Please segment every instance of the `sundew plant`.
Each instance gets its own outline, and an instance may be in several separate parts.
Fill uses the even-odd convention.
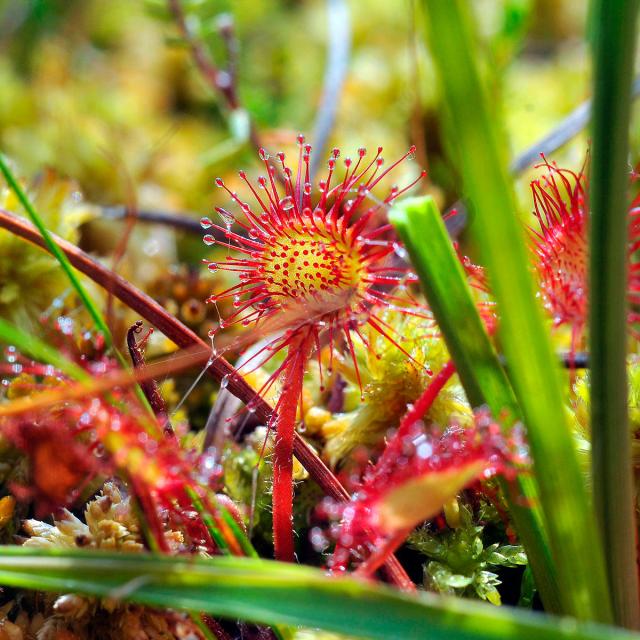
[[[637,0],[574,2],[441,0],[401,3],[306,0],[298,3],[219,2],[212,0],[10,1],[0,6],[2,107],[0,115],[0,640],[450,638],[475,640],[640,638],[637,538],[640,407],[640,213],[634,79],[638,13]]]

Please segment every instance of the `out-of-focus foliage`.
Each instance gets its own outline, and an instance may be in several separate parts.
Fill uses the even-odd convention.
[[[0,140],[5,151],[16,160],[27,176],[48,165],[77,180],[89,199],[108,204],[128,202],[133,187],[139,206],[198,211],[209,210],[211,177],[252,163],[250,149],[232,157],[221,157],[214,167],[202,161],[230,137],[226,107],[198,75],[162,1],[132,2],[125,0],[4,0],[0,17],[7,54],[0,59],[3,100],[0,109]],[[232,3],[219,1],[185,3],[216,62],[222,66],[227,56],[218,32],[220,16],[232,15],[240,45],[237,66],[241,103],[264,132],[264,141],[271,149],[289,144],[297,130],[310,132],[321,93],[327,38],[325,5],[322,1],[257,3],[244,0]],[[366,4],[351,2],[353,34],[352,56],[332,138],[344,148],[381,143],[390,157],[404,150],[406,137],[422,136],[433,161],[436,181],[445,160],[436,143],[442,137],[430,106],[435,100],[433,71],[420,41],[421,21],[417,7],[408,2],[403,12],[383,0],[369,0]],[[583,48],[579,40],[585,18],[583,10],[573,2],[551,3],[515,0],[496,3],[478,0],[475,4],[491,54],[505,72],[501,88],[514,151],[521,150],[543,134],[587,94]],[[417,111],[418,98],[422,101],[422,114]]]
[[[201,258],[228,259],[232,248],[205,246],[198,235],[158,225],[128,227],[137,211],[172,212],[197,220],[217,205],[228,206],[228,194],[214,187],[214,178],[221,175],[231,191],[246,189],[237,172],[244,167],[250,176],[265,171],[248,138],[248,115],[269,155],[281,149],[294,158],[296,133],[311,135],[320,102],[328,47],[332,47],[325,1],[181,0],[188,25],[218,68],[227,68],[231,59],[220,30],[232,26],[239,50],[230,53],[241,107],[234,112],[200,74],[164,0],[0,0],[0,150],[10,157],[49,229],[92,253],[149,295],[204,339],[241,303],[231,297],[217,305],[204,303],[210,294],[234,286],[236,274],[204,267]],[[449,125],[437,92],[433,63],[424,43],[422,10],[417,1],[349,0],[353,45],[334,127],[323,154],[336,143],[350,156],[361,146],[384,146],[384,158],[399,157],[411,143],[416,145],[415,162],[401,165],[395,178],[400,185],[421,166],[429,172],[418,188],[433,194],[444,209],[461,195],[458,168],[447,142]],[[315,360],[306,367],[297,431],[350,491],[376,463],[406,411],[450,360],[443,339],[429,315],[408,318],[391,308],[380,316],[400,347],[368,328],[353,349],[359,372],[350,358],[330,351],[325,341],[317,345],[324,378]],[[587,58],[583,39],[586,4],[568,0],[473,0],[472,5],[480,27],[480,47],[495,78],[488,90],[506,122],[511,154],[524,150],[588,96]],[[235,407],[216,413],[228,393],[197,370],[157,380],[179,438],[175,450],[197,458],[211,435],[215,444],[202,455],[202,475],[217,473],[216,500],[222,500],[262,557],[272,556],[272,460],[276,439],[252,412]],[[527,557],[514,540],[508,513],[497,513],[487,498],[503,507],[499,489],[479,483],[480,506],[459,495],[411,536],[408,554],[413,581],[424,563],[424,589],[499,603],[518,600],[518,581]],[[0,541],[25,541],[26,546],[95,547],[144,552],[144,505],[109,484],[99,498],[91,497],[106,480],[102,476],[50,523],[33,519],[33,503],[12,496],[28,480],[27,455],[0,436]],[[8,591],[0,600],[0,638],[85,638],[112,624],[112,637],[200,637],[185,616],[69,595],[35,601]],[[40,316],[53,303],[66,305],[70,288],[53,258],[0,229],[0,316],[29,331],[41,331]],[[332,507],[308,472],[296,460],[294,515],[298,560],[323,567],[334,550],[339,524],[327,516]],[[428,434],[455,423],[463,432],[475,419],[455,373],[437,396],[419,425]],[[589,443],[587,378],[573,372],[566,377],[566,397],[587,473]],[[239,327],[218,333],[211,344],[233,362],[247,345],[265,345],[261,327]],[[118,346],[138,315],[115,303],[109,317]],[[560,165],[578,169],[584,156],[586,133],[553,156]],[[632,436],[637,458],[639,369],[635,361],[630,364]],[[282,354],[245,375],[248,382],[259,389],[283,363]],[[531,225],[531,170],[517,183],[521,218]],[[30,394],[35,380],[2,379],[7,402]],[[147,359],[176,348],[158,332],[149,340]],[[76,334],[85,330],[86,320],[71,301],[65,315]],[[126,207],[131,218],[119,223],[102,216],[102,206]],[[171,503],[185,513],[176,528],[200,521],[195,506]],[[141,434],[126,475],[133,476],[144,457]],[[0,189],[0,208],[21,214],[13,195]],[[171,553],[177,548],[183,534],[165,526]],[[263,395],[272,405],[286,389],[276,383]],[[554,348],[564,350],[568,345],[565,332],[554,332]],[[296,638],[334,638],[328,634],[302,630]],[[399,295],[419,296],[412,278]],[[203,553],[194,544],[181,553]],[[96,291],[100,305],[111,304]]]

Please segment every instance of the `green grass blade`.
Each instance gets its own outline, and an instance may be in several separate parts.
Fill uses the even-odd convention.
[[[470,403],[474,408],[486,404],[495,416],[510,414],[509,422],[520,418],[520,410],[509,382],[499,362],[477,309],[463,269],[447,232],[440,213],[431,196],[404,200],[393,207],[390,218],[408,250],[414,267],[419,275],[423,289],[445,340]],[[560,612],[560,594],[537,497],[537,487],[532,478],[520,478],[520,496],[510,500],[512,491],[505,490],[505,495],[509,501],[509,508],[526,551],[547,611]],[[521,495],[531,507],[521,506]]]
[[[80,281],[76,272],[65,254],[56,243],[46,226],[19,183],[11,171],[3,154],[0,152],[0,171],[4,176],[9,186],[25,209],[31,220],[42,236],[49,250],[59,263],[96,326],[103,336],[106,343],[109,347],[114,347],[111,333],[103,316]],[[139,385],[135,385],[134,390],[142,405],[152,414],[151,408]],[[117,348],[113,348],[114,353],[120,364],[125,370],[129,370],[130,366]]]
[[[10,345],[15,346],[21,353],[26,354],[38,361],[52,365],[73,379],[81,381],[86,380],[91,380],[89,374],[83,369],[60,354],[60,352],[34,336],[27,334],[20,329],[0,318],[0,342]]]
[[[389,217],[407,247],[414,267],[419,275],[422,287],[444,337],[470,403],[475,407],[486,403],[497,415],[506,410],[516,419],[520,412],[515,396],[488,336],[474,301],[462,266],[456,254],[438,209],[432,197],[404,199],[393,207]]]
[[[108,554],[99,552],[48,550],[0,546],[0,584],[42,591],[73,592],[123,599],[156,606],[198,611],[270,625],[281,623],[314,627],[345,634],[379,639],[482,640],[606,640],[640,640],[640,635],[628,631],[476,602],[426,593],[415,595],[404,594],[389,588],[347,578],[328,577],[317,569],[251,558],[218,557],[206,559],[157,556],[142,554]]]
[[[590,331],[592,462],[595,508],[607,556],[607,566],[616,623],[638,629],[640,619],[636,557],[635,493],[632,479],[626,369],[626,314],[628,191],[628,149],[630,106],[638,5],[638,0],[596,0],[592,5],[594,89],[592,124],[592,147],[590,193]]]
[[[48,248],[60,264],[71,284],[93,320],[96,326],[103,335],[110,347],[112,343],[111,334],[100,312],[78,278],[77,274],[64,253],[55,242],[40,216],[33,206],[26,194],[10,169],[4,156],[0,152],[0,169],[10,187],[41,234]]]
[[[506,358],[509,376],[525,420],[546,525],[559,583],[564,612],[580,619],[610,622],[611,610],[602,546],[579,466],[570,428],[566,417],[560,374],[535,294],[527,257],[523,227],[517,218],[515,200],[507,171],[506,146],[501,140],[500,129],[480,78],[474,29],[467,3],[462,0],[424,0],[428,18],[429,43],[452,121],[465,194],[474,217],[471,229],[488,272],[500,315],[499,339]]]

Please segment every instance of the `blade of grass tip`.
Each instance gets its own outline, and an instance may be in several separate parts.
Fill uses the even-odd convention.
[[[112,347],[115,355],[121,365],[126,369],[130,369],[129,365],[118,349],[114,347],[111,333],[101,313],[83,286],[68,258],[55,241],[38,213],[10,169],[4,155],[0,152],[0,171],[4,176],[7,183],[16,196],[31,220],[40,233],[49,251],[57,260],[98,329],[103,336],[107,346]],[[148,411],[152,412],[151,408],[146,397],[138,385],[135,385],[135,391],[138,398]]]
[[[218,507],[220,511],[222,518],[233,532],[236,539],[240,545],[245,555],[256,558],[259,556],[246,533],[242,530],[231,514],[224,505],[218,503]]]
[[[594,90],[592,120],[592,147],[590,187],[590,327],[589,336],[591,364],[590,379],[593,489],[595,510],[607,555],[607,567],[616,624],[638,629],[640,621],[636,544],[635,494],[632,474],[628,410],[626,356],[627,342],[626,322],[627,246],[629,168],[628,163],[630,110],[638,5],[638,0],[595,0],[592,4]]]
[[[219,550],[224,555],[229,555],[231,552],[228,544],[223,534],[216,524],[212,514],[206,510],[200,498],[194,488],[187,486],[185,490],[190,499],[195,511],[199,514],[209,533]]]
[[[240,619],[270,625],[282,623],[317,628],[353,636],[386,640],[390,638],[444,640],[455,638],[464,640],[640,640],[640,635],[626,630],[520,610],[425,592],[412,596],[384,587],[346,577],[331,577],[314,568],[257,559],[220,556],[209,558],[155,556],[150,554],[119,554],[82,550],[39,550],[22,547],[0,547],[0,581],[3,585],[55,592],[73,592],[132,601],[153,606],[204,612],[216,616]]]
[[[22,353],[27,354],[36,360],[52,365],[72,378],[81,381],[87,381],[92,379],[87,372],[73,362],[68,360],[55,349],[36,337],[28,334],[4,320],[0,317],[0,340],[9,345],[14,346]]]
[[[517,217],[515,199],[508,174],[500,127],[481,80],[477,62],[476,38],[468,4],[462,0],[425,0],[430,45],[452,122],[465,193],[475,215],[471,229],[487,270],[500,314],[499,337],[506,358],[508,374],[523,413],[550,544],[556,568],[564,612],[583,620],[611,621],[611,601],[606,576],[603,548],[582,476],[566,411],[560,375],[529,270],[523,228]]]
[[[408,250],[413,265],[419,275],[423,290],[447,345],[470,404],[474,407],[486,404],[495,416],[501,419],[508,427],[520,417],[520,410],[509,382],[499,362],[476,306],[463,269],[454,249],[438,208],[431,197],[404,199],[395,205],[389,216]],[[513,497],[509,487],[503,487],[516,528],[525,548],[546,611],[560,612],[560,593],[537,496],[537,485],[532,478],[520,477],[518,481],[519,495]]]

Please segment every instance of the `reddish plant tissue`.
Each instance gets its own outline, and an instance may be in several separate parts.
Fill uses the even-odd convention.
[[[141,507],[153,543],[163,552],[172,551],[164,533],[168,528],[182,531],[184,538],[183,551],[203,550],[211,554],[220,553],[219,541],[213,539],[210,528],[194,508],[194,498],[211,517],[222,534],[229,549],[238,556],[243,553],[222,516],[218,499],[214,492],[221,488],[222,468],[210,453],[203,454],[178,446],[174,434],[167,435],[158,419],[143,409],[130,391],[116,388],[105,398],[88,396],[79,401],[65,401],[46,411],[32,411],[0,418],[0,433],[26,454],[29,462],[29,484],[13,483],[12,490],[18,499],[33,501],[39,516],[73,504],[96,478],[121,474],[126,477]],[[5,355],[4,385],[10,394],[25,395],[33,391],[63,387],[69,380],[55,368],[30,361],[11,347],[11,352]],[[75,359],[77,345],[59,335],[55,337],[61,352],[94,375],[107,372],[116,365],[98,352],[91,360],[85,355]],[[237,515],[229,503],[224,502],[233,517]]]
[[[302,380],[307,360],[315,349],[319,356],[321,341],[327,339],[331,353],[335,345],[342,342],[351,354],[356,372],[359,378],[353,343],[354,335],[367,344],[367,340],[361,329],[367,324],[394,343],[398,344],[392,330],[376,311],[381,307],[396,307],[407,313],[424,313],[389,289],[412,276],[393,258],[400,245],[388,238],[392,228],[384,220],[387,207],[399,196],[414,185],[424,174],[402,190],[393,186],[381,201],[371,192],[392,170],[414,153],[413,147],[401,158],[385,169],[380,147],[370,160],[364,148],[359,149],[355,160],[345,158],[342,178],[337,180],[339,149],[334,149],[328,162],[328,172],[315,191],[310,176],[310,146],[299,136],[299,156],[296,174],[286,165],[284,153],[277,153],[272,162],[264,148],[258,152],[266,168],[266,175],[258,178],[256,187],[240,172],[254,204],[250,204],[233,192],[218,177],[216,184],[227,191],[241,212],[240,218],[220,207],[216,209],[223,225],[215,224],[208,218],[201,220],[204,228],[215,228],[226,236],[228,244],[205,234],[204,243],[225,245],[230,253],[224,261],[209,264],[210,270],[223,269],[237,274],[240,283],[210,297],[211,304],[231,297],[236,311],[219,326],[258,324],[267,333],[279,330],[279,335],[242,365],[263,361],[282,349],[288,350],[285,359],[260,392],[264,393],[278,380],[281,384],[281,392],[269,425],[276,433],[273,461],[273,503],[275,555],[278,559],[292,561],[294,557],[292,522],[292,449],[297,407],[302,391]],[[282,187],[275,185],[278,172],[282,178]],[[243,233],[232,230],[233,223],[241,228]]]
[[[452,498],[468,485],[501,474],[509,478],[515,475],[517,468],[527,463],[526,449],[520,428],[513,428],[507,437],[501,426],[493,420],[486,409],[476,412],[475,426],[466,428],[453,424],[442,430],[435,426],[427,428],[420,419],[403,424],[389,440],[384,452],[376,464],[367,469],[356,487],[352,500],[346,504],[323,504],[326,516],[341,519],[335,532],[336,547],[328,565],[335,571],[345,571],[353,560],[362,562],[376,549],[386,553],[376,559],[379,566],[394,549],[387,544],[395,539],[397,547],[416,525],[437,515],[446,501]]]
[[[25,413],[19,420],[4,417],[0,422],[3,434],[28,454],[32,471],[30,487],[15,490],[16,497],[35,499],[41,514],[72,504],[87,485],[98,475],[114,475],[117,471],[126,477],[142,509],[152,539],[161,551],[171,551],[165,537],[166,528],[178,529],[184,533],[184,551],[204,550],[208,553],[219,553],[219,547],[198,512],[194,510],[194,495],[221,529],[225,529],[214,493],[220,486],[221,468],[209,455],[183,449],[162,433],[161,425],[135,405],[135,398],[113,390],[109,401],[98,398],[68,403],[53,412]],[[242,554],[238,546],[228,540],[233,551]],[[127,405],[126,414],[118,407]]]
[[[572,352],[582,347],[588,312],[588,181],[584,171],[577,172],[560,168],[543,158],[545,162],[538,166],[546,168],[547,174],[531,182],[535,216],[538,222],[538,228],[529,228],[544,306],[550,314],[555,326],[568,325],[572,330]],[[630,303],[637,305],[640,300],[640,266],[635,255],[640,245],[640,224],[638,220],[640,209],[640,196],[634,199],[629,211],[629,241],[628,250],[630,275],[628,293]],[[629,322],[634,325],[640,318],[633,310],[629,315]]]
[[[16,482],[11,482],[11,490],[18,500],[34,502],[36,516],[41,517],[63,506],[68,506],[74,502],[91,481],[105,466],[66,430],[60,428],[61,415],[43,415],[41,416],[29,416],[25,419],[2,425],[2,434],[27,455],[29,463],[29,485]]]

